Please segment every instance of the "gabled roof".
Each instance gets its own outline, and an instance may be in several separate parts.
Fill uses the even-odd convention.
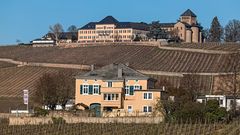
[[[149,27],[147,23],[142,22],[138,23],[140,22],[119,22],[118,20],[111,16],[108,16],[106,17],[100,21],[98,22],[91,22],[87,24],[81,28],[79,29],[95,29],[96,25],[99,24],[115,24],[116,26],[116,28],[131,28],[139,30],[143,30],[148,31],[149,29]]]
[[[108,16],[106,17],[99,22],[98,24],[117,24],[118,22],[118,20],[111,16]]]
[[[137,71],[123,64],[111,64],[106,66],[105,66],[99,69],[91,71],[82,75],[76,76],[77,79],[93,79],[110,80],[116,80],[131,79],[142,80],[146,80],[150,78]],[[122,76],[120,79],[118,76],[118,69],[122,69]]]
[[[195,14],[189,9],[188,9],[180,16],[186,16],[197,17],[196,14]]]

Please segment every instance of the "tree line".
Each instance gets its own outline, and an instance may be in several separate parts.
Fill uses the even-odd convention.
[[[225,27],[222,26],[219,21],[217,16],[215,16],[212,21],[210,29],[207,28],[203,30],[203,35],[206,42],[223,42],[221,41],[230,42],[239,42],[240,40],[240,20],[238,20],[234,19],[229,21]]]

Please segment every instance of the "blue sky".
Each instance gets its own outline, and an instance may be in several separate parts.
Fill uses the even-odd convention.
[[[0,0],[0,44],[9,44],[16,43],[16,39],[26,42],[40,37],[49,31],[49,26],[57,23],[61,23],[65,30],[72,24],[80,27],[91,21],[98,21],[110,14],[120,21],[136,21],[134,22],[142,21],[148,23],[155,20],[159,20],[161,22],[175,22],[186,9],[191,9],[198,17],[198,21],[205,27],[209,27],[213,17],[218,16],[220,23],[224,26],[231,19],[240,19],[240,0]]]

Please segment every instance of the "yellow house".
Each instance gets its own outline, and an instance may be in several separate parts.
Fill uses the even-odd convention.
[[[90,109],[97,108],[102,111],[102,110],[110,112],[119,111],[123,111],[129,113],[137,112],[142,113],[150,113],[154,111],[154,107],[161,95],[161,91],[154,88],[155,80],[148,77],[138,72],[123,64],[110,64],[99,69],[91,71],[87,73],[82,75],[76,76],[75,104],[80,104],[82,109]]]

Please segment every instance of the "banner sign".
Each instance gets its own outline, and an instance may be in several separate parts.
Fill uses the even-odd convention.
[[[28,90],[23,90],[23,96],[24,104],[28,105],[26,104],[28,104],[29,93],[28,95]]]

